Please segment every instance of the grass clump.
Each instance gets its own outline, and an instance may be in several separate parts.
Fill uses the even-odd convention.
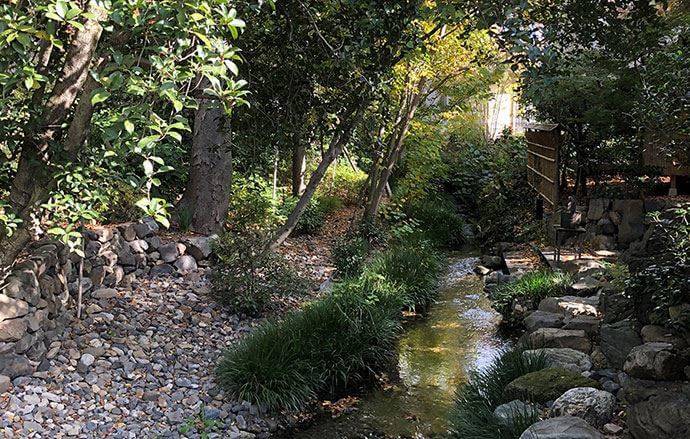
[[[435,289],[435,277],[438,264],[431,248],[419,244],[411,248],[392,248],[381,255],[356,278],[349,278],[335,286],[331,295],[290,314],[281,321],[267,323],[227,351],[217,369],[219,380],[232,396],[266,406],[270,409],[299,409],[320,396],[329,396],[353,383],[369,378],[394,358],[395,340],[401,328],[401,310],[405,307],[421,306],[429,301]],[[394,265],[399,253],[403,255],[400,261],[410,272]],[[424,275],[416,265],[421,263],[422,267],[435,271]]]
[[[358,236],[349,235],[338,240],[334,245],[332,253],[334,263],[339,275],[343,277],[349,277],[358,275],[361,271],[371,246],[365,238]]]
[[[494,415],[494,411],[498,406],[511,400],[507,399],[504,391],[506,386],[517,378],[526,374],[544,369],[546,365],[546,361],[543,355],[525,357],[522,354],[525,349],[521,347],[506,351],[498,357],[490,367],[483,371],[473,373],[468,382],[459,388],[456,394],[455,405],[450,414],[450,431],[452,437],[466,439],[517,439],[525,429],[537,421],[536,413],[516,413],[511,423],[503,423]]]
[[[516,324],[510,321],[513,303],[516,300],[528,309],[532,309],[536,308],[541,300],[547,297],[553,297],[565,294],[567,288],[572,282],[572,278],[569,274],[561,272],[553,272],[544,270],[531,272],[526,274],[516,281],[502,284],[495,288],[490,294],[492,305],[497,311],[503,315],[505,324]]]
[[[439,197],[426,197],[413,202],[408,209],[408,215],[415,220],[424,237],[440,247],[450,249],[457,249],[465,243],[465,239],[463,232],[465,226],[465,222],[459,214],[453,202],[447,198]]]

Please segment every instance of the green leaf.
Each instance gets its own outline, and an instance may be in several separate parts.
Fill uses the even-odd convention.
[[[91,98],[91,102],[93,106],[97,104],[105,101],[110,97],[110,93],[102,89],[97,89],[94,93]]]
[[[134,127],[135,129],[133,122],[132,122],[129,120],[125,120],[124,123],[124,127],[127,132],[131,134],[134,132]]]
[[[154,171],[153,163],[149,160],[148,159],[143,162],[144,171],[146,176],[149,177],[153,175]]]

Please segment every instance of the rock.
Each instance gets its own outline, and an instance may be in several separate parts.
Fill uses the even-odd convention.
[[[603,431],[608,434],[614,435],[618,435],[619,434],[623,431],[623,428],[615,424],[611,423],[608,423],[603,426]]]
[[[588,355],[576,350],[568,348],[545,348],[541,349],[537,349],[524,351],[522,355],[525,357],[536,357],[543,355],[548,367],[565,369],[577,373],[586,372],[592,369],[592,363]]]
[[[648,399],[629,406],[626,413],[627,425],[633,437],[637,439],[677,439],[690,437],[690,400],[686,394],[680,393],[660,393],[652,396]]]
[[[24,315],[28,314],[29,305],[26,301],[18,299],[12,298],[4,294],[0,294],[0,322],[6,320],[24,316]]]
[[[146,250],[150,253],[155,252],[159,249],[162,244],[162,243],[161,239],[157,236],[150,236],[145,239],[148,245],[148,250]]]
[[[128,223],[127,224],[123,224],[118,226],[118,229],[123,238],[127,241],[133,241],[137,238],[137,234],[133,223]]]
[[[620,214],[618,233],[618,238],[619,244],[626,245],[641,238],[644,234],[644,227],[643,223],[644,217],[644,202],[641,200],[634,200],[614,200],[613,210]]]
[[[473,270],[475,274],[476,274],[480,276],[485,276],[489,274],[492,270],[488,268],[481,265],[477,265]]]
[[[498,256],[490,255],[483,255],[480,259],[481,264],[486,267],[495,270],[503,268],[503,261],[502,257]]]
[[[170,275],[172,274],[176,271],[174,267],[168,264],[160,264],[162,265],[157,265],[151,268],[150,273],[151,276]]]
[[[113,231],[111,229],[105,228],[98,228],[100,229],[93,230],[94,236],[95,235],[97,240],[102,243],[106,243],[112,240],[114,235]]]
[[[513,419],[517,417],[520,419],[537,419],[540,411],[533,404],[529,404],[519,400],[513,400],[513,401],[500,405],[494,410],[494,415],[501,424],[508,426],[513,425]]]
[[[624,370],[631,376],[636,378],[658,380],[672,380],[682,378],[684,374],[683,369],[684,365],[670,343],[659,343],[653,342],[637,346],[631,349],[624,364]]]
[[[11,385],[11,380],[9,376],[4,375],[0,375],[0,394],[7,392],[10,389]]]
[[[533,332],[542,328],[559,328],[563,326],[564,315],[558,313],[554,313],[536,310],[530,314],[522,321],[528,332]]]
[[[597,221],[601,219],[608,208],[609,204],[609,199],[590,199],[589,205],[587,219],[591,221]]]
[[[601,349],[610,365],[618,369],[622,369],[626,359],[633,347],[638,346],[642,344],[642,340],[635,330],[631,321],[627,320],[614,323],[602,325],[600,331]]]
[[[586,332],[588,336],[593,336],[598,334],[600,325],[600,318],[588,315],[579,315],[574,317],[566,319],[564,324],[563,329],[576,330],[582,330]]]
[[[167,263],[171,263],[177,260],[179,253],[177,243],[173,242],[166,244],[159,247],[158,251],[162,260]]]
[[[687,347],[687,342],[682,338],[674,335],[669,331],[663,327],[655,325],[646,325],[641,330],[642,339],[644,343],[652,343],[656,342],[672,344],[676,349],[682,349]]]
[[[542,348],[571,348],[588,354],[591,350],[591,343],[585,332],[581,330],[569,330],[554,328],[541,328],[529,335],[528,339],[531,346]]]
[[[95,361],[95,356],[89,353],[83,353],[80,358],[79,363],[82,367],[86,369],[92,365]]]
[[[538,422],[529,427],[520,437],[520,439],[604,439],[603,435],[582,419],[571,416],[565,416],[561,417],[553,418]]]
[[[187,255],[184,255],[179,257],[175,263],[175,267],[177,268],[178,272],[184,275],[192,271],[197,269],[197,264],[195,259],[191,256]]]
[[[555,400],[550,412],[556,416],[574,416],[582,418],[591,425],[599,428],[612,419],[616,402],[615,396],[609,392],[589,387],[582,387],[569,390]]]
[[[591,276],[586,276],[569,287],[570,291],[576,296],[581,297],[587,297],[595,295],[601,287],[602,283],[598,280]]]
[[[21,355],[11,354],[5,354],[0,356],[0,374],[8,376],[12,379],[21,376],[29,375],[33,373],[34,369],[27,358]]]
[[[549,297],[542,300],[539,305],[538,309],[545,312],[560,313],[571,316],[582,315],[587,315],[598,316],[598,309],[597,309],[599,301],[597,297],[590,297],[586,298],[573,296],[564,296],[562,297]]]
[[[150,219],[148,220],[144,220],[144,222],[132,225],[135,231],[138,238],[143,239],[149,237],[153,235],[157,232],[159,228],[155,220]]]
[[[97,290],[96,290],[91,294],[92,298],[101,300],[102,299],[109,299],[116,298],[117,296],[117,290],[113,288],[102,288]]]
[[[0,342],[12,342],[20,340],[27,332],[27,321],[21,318],[15,319],[7,320],[0,322]]]
[[[142,239],[137,239],[139,240],[134,240],[128,243],[132,252],[138,254],[145,254],[149,247],[149,245],[146,241]]]
[[[570,389],[578,387],[591,387],[598,388],[600,387],[598,382],[589,378],[585,378],[579,373],[557,368],[549,368],[526,374],[510,382],[506,387],[504,392],[506,399],[520,399],[540,403],[542,404],[554,400]]]
[[[212,252],[212,244],[216,236],[210,236],[208,237],[195,237],[186,239],[183,243],[187,246],[186,253],[194,257],[197,261],[204,260],[209,258]]]
[[[603,316],[603,323],[613,323],[628,319],[630,319],[633,315],[633,302],[626,296],[624,292],[617,290],[615,287],[607,286],[602,289],[601,296],[601,308]]]

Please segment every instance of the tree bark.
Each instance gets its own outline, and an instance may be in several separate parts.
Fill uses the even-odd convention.
[[[364,214],[364,220],[370,222],[374,221],[378,212],[384,192],[388,185],[388,181],[398,160],[402,154],[405,139],[412,121],[421,102],[424,95],[425,80],[422,79],[408,98],[404,99],[405,108],[402,117],[396,118],[397,122],[389,140],[388,153],[382,164],[381,169],[377,171],[376,177],[372,183],[370,192]]]
[[[222,230],[226,222],[229,206],[232,176],[231,134],[228,120],[218,101],[202,98],[195,116],[192,149],[190,163],[189,180],[182,198],[178,206],[178,212],[186,210],[191,217],[190,228],[196,232],[206,234],[218,233]]]
[[[292,163],[292,196],[298,197],[302,195],[306,187],[305,183],[306,165],[306,146],[297,138],[293,146]]]
[[[322,159],[317,168],[311,175],[308,183],[302,195],[298,201],[295,207],[288,217],[285,224],[279,228],[271,239],[267,242],[265,250],[274,250],[280,246],[287,238],[295,228],[299,219],[311,200],[318,186],[323,179],[331,163],[337,159],[349,141],[355,127],[362,117],[364,111],[370,101],[366,100],[354,105],[356,108],[345,116],[338,132],[332,140],[327,150],[323,155]]]
[[[17,171],[10,190],[9,201],[13,209],[25,223],[10,237],[4,238],[0,243],[0,268],[4,268],[12,264],[14,260],[31,238],[31,234],[28,228],[31,221],[31,214],[34,207],[48,199],[51,185],[49,148],[52,142],[61,140],[63,126],[71,112],[72,108],[86,81],[102,31],[101,21],[105,19],[107,11],[94,3],[90,3],[88,10],[93,17],[85,21],[83,29],[78,30],[67,51],[60,75],[50,95],[36,126],[35,134],[27,138],[22,144]],[[39,67],[44,68],[49,64],[51,51],[46,48],[41,48],[39,56]],[[43,89],[36,92],[42,95]]]

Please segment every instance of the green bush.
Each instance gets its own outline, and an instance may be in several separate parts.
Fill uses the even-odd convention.
[[[264,405],[272,409],[300,409],[317,396],[332,395],[338,390],[369,377],[394,357],[396,337],[400,331],[401,311],[404,307],[419,307],[428,305],[435,289],[435,276],[438,271],[438,260],[427,245],[418,242],[409,248],[395,247],[378,256],[359,278],[350,278],[336,285],[331,295],[287,316],[284,320],[266,324],[227,351],[217,370],[220,382],[233,397]]]
[[[263,326],[226,352],[217,370],[219,381],[233,397],[264,405],[270,409],[299,409],[319,395],[331,394],[355,381],[368,377],[372,371],[390,361],[394,352],[394,340],[400,328],[395,309],[374,298],[354,281],[338,286],[332,295],[288,316],[282,321],[271,322]]]
[[[318,190],[317,195],[324,197],[330,197],[338,199],[347,206],[356,205],[359,201],[365,181],[367,180],[367,176],[363,171],[355,170],[348,164],[344,163],[340,163],[333,165],[336,173],[329,172],[324,179]]]
[[[451,436],[460,439],[518,439],[524,430],[538,420],[533,413],[517,413],[511,426],[503,424],[494,416],[493,411],[500,405],[509,401],[504,394],[505,387],[515,379],[526,374],[544,369],[546,365],[544,355],[523,357],[524,348],[520,347],[503,352],[485,371],[475,372],[471,375],[469,382],[460,387],[457,391],[454,407],[449,416]]]
[[[272,188],[269,182],[260,177],[238,177],[233,179],[232,189],[229,208],[229,219],[228,223],[231,229],[237,233],[244,233],[249,230],[263,230],[275,227],[283,218],[279,216],[278,207],[272,197]]]
[[[267,309],[272,295],[291,295],[304,293],[308,286],[306,280],[300,277],[282,256],[269,251],[263,252],[264,237],[258,232],[247,231],[245,235],[235,235],[227,233],[214,242],[214,250],[217,261],[211,273],[213,295],[222,303],[230,307],[231,311],[254,315],[258,314]]]
[[[459,214],[453,202],[447,198],[437,196],[433,197],[426,197],[411,203],[407,209],[408,215],[416,221],[419,228],[427,239],[439,246],[445,248],[454,249],[460,247],[465,241],[463,234],[465,223]]]
[[[359,274],[369,252],[370,248],[369,242],[365,239],[359,236],[348,235],[343,238],[339,239],[335,244],[332,251],[332,256],[338,273],[343,277],[349,277]]]
[[[526,274],[519,279],[513,282],[500,284],[490,294],[493,308],[503,315],[504,319],[504,323],[510,325],[519,323],[510,321],[512,307],[514,300],[518,299],[518,302],[529,309],[535,309],[541,300],[547,297],[558,296],[563,295],[566,291],[567,287],[572,283],[572,278],[569,274],[562,272],[540,271],[534,271]]]

